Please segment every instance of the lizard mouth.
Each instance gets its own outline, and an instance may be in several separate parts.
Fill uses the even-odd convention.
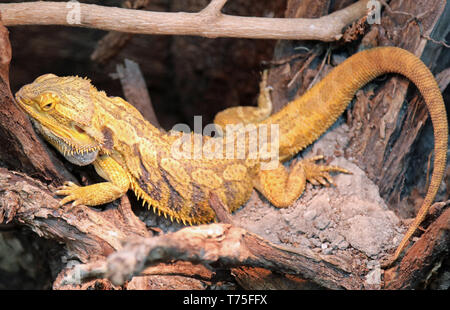
[[[70,162],[74,164],[79,166],[83,166],[91,164],[97,157],[100,147],[95,145],[91,145],[81,146],[73,142],[58,136],[50,130],[42,125],[31,117],[32,123],[36,130],[42,134],[47,141],[51,144]],[[82,130],[78,128],[77,131]]]

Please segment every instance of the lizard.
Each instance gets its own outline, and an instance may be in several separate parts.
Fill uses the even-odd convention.
[[[306,183],[329,185],[334,184],[330,172],[349,172],[339,167],[317,164],[321,156],[293,161],[289,168],[282,164],[319,138],[337,119],[344,111],[358,90],[376,77],[388,73],[397,73],[406,77],[415,84],[423,97],[429,111],[434,131],[434,166],[427,192],[419,211],[394,253],[392,261],[397,259],[426,215],[436,195],[444,173],[446,162],[448,128],[446,112],[442,96],[433,75],[424,63],[412,53],[397,47],[377,47],[356,53],[337,66],[304,94],[290,102],[278,112],[271,115],[270,96],[266,88],[261,89],[258,107],[236,108],[217,114],[215,122],[220,125],[233,124],[244,119],[259,126],[277,125],[279,129],[278,149],[279,160],[273,169],[260,169],[264,158],[260,156],[249,158],[250,153],[246,151],[244,158],[175,158],[171,152],[173,146],[179,137],[164,132],[154,127],[130,104],[120,97],[108,97],[105,92],[97,90],[88,79],[75,76],[60,77],[50,73],[41,76],[19,89],[15,96],[18,105],[29,116],[37,131],[69,161],[80,166],[92,164],[99,175],[107,181],[82,187],[68,181],[55,192],[65,197],[59,203],[64,204],[95,206],[113,201],[132,189],[135,195],[155,211],[183,223],[198,224],[213,221],[215,216],[209,204],[209,195],[214,192],[232,212],[245,203],[255,188],[276,207],[288,207],[304,193]],[[236,146],[240,148],[249,146],[247,141]],[[191,134],[191,142],[198,138],[198,134]],[[215,138],[199,136],[207,142]]]

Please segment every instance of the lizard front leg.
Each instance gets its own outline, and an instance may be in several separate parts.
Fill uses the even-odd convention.
[[[334,184],[333,179],[328,172],[339,172],[351,174],[348,170],[335,166],[330,166],[315,164],[316,161],[324,158],[321,155],[301,160],[297,160],[292,163],[289,171],[280,163],[276,169],[270,170],[261,170],[257,179],[254,185],[256,189],[262,193],[273,205],[279,208],[289,207],[297,199],[301,196],[305,189],[307,181],[315,185],[320,185],[329,186],[329,184]]]
[[[55,192],[58,195],[62,195],[67,196],[60,201],[60,206],[72,201],[73,201],[72,206],[84,204],[84,205],[93,206],[99,205],[113,201],[119,198],[125,194],[129,188],[130,182],[127,171],[116,161],[107,155],[101,155],[93,163],[96,170],[99,175],[109,181],[81,187],[71,182],[67,182]]]

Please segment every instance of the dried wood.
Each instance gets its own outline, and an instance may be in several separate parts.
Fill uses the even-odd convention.
[[[91,60],[104,64],[110,60],[113,57],[118,54],[127,43],[133,36],[132,34],[113,31],[106,34],[98,43],[97,47],[91,55]],[[127,0],[121,5],[125,8],[132,9],[143,9],[149,4],[150,0]]]
[[[222,223],[229,224],[233,224],[233,220],[232,219],[229,211],[228,208],[224,205],[220,199],[216,194],[212,193],[210,197],[210,203],[211,207],[214,211],[215,212],[217,221]]]
[[[402,210],[397,210],[403,217],[411,217],[415,215],[415,206],[399,204],[404,188],[405,176],[410,159],[412,147],[419,138],[428,118],[428,112],[418,93],[408,80],[398,75],[390,76],[376,90],[360,94],[362,100],[356,103],[351,116],[351,128],[353,135],[349,151],[368,175],[380,188],[381,195],[389,202],[390,206],[402,206]],[[426,59],[426,54],[432,50],[436,57],[443,51],[443,47],[425,49],[427,41],[421,34],[429,34],[435,27],[443,13],[446,1],[438,0],[428,1],[421,3],[392,0],[390,4],[391,13],[384,14],[379,25],[374,25],[369,40],[363,40],[363,44],[388,45],[395,45],[406,49]],[[404,105],[410,88],[414,91],[415,95],[406,106]],[[420,17],[420,23],[422,27],[422,33],[416,23],[411,21],[411,16]],[[423,154],[423,160],[427,161],[427,154]]]
[[[450,234],[450,208],[447,208],[431,226],[427,230],[421,237],[408,251],[399,264],[385,272],[385,289],[411,289],[425,287],[426,282],[433,272],[435,268],[438,268],[449,254]]]
[[[74,180],[73,176],[66,170],[61,162],[43,146],[42,140],[36,135],[29,120],[14,102],[14,97],[11,92],[9,81],[9,66],[12,55],[8,34],[8,30],[0,23],[0,102],[1,106],[0,111],[0,144],[4,149],[0,153],[0,162],[2,162],[12,169],[20,170],[46,181],[60,186],[64,180]]]
[[[279,41],[275,47],[274,60],[275,64],[270,69],[268,75],[268,84],[274,89],[271,93],[273,104],[273,113],[277,112],[296,96],[302,94],[306,89],[305,85],[309,83],[305,74],[305,71],[311,64],[323,51],[323,47],[321,43],[316,44],[312,42],[301,40],[303,41]],[[331,2],[330,0],[308,0],[304,1],[294,0],[287,1],[287,8],[285,14],[285,18],[318,18],[327,12]],[[294,61],[285,61],[290,59]]]
[[[95,61],[99,63],[104,64],[108,62],[112,58],[118,54],[122,49],[130,40],[133,36],[133,34],[112,31],[107,34],[99,41],[95,50],[91,55],[91,60]]]
[[[53,193],[56,188],[44,184],[21,173],[8,171],[4,168],[0,168],[0,220],[7,219],[28,227],[42,237],[59,241],[66,245],[69,256],[77,259],[82,262],[103,258],[122,247],[122,242],[128,238],[145,237],[151,236],[144,224],[133,213],[125,195],[122,199],[126,200],[117,207],[105,210],[100,210],[83,206],[77,207],[59,207],[59,200]]]
[[[124,65],[118,64],[116,67],[117,73],[112,76],[117,77],[121,80],[122,87],[126,100],[139,110],[146,119],[156,127],[161,129],[161,127],[156,116],[144,78],[138,64],[131,60],[125,58]]]
[[[361,0],[346,8],[319,19],[292,19],[247,17],[218,14],[217,8],[221,8],[223,1],[212,3],[210,7],[197,13],[175,13],[140,11],[86,4],[79,4],[79,22],[69,22],[67,17],[69,11],[66,3],[52,2],[36,2],[0,4],[4,24],[8,26],[21,25],[61,25],[79,27],[89,27],[99,29],[133,33],[176,35],[197,35],[211,38],[222,37],[233,37],[271,39],[300,39],[334,41],[342,37],[342,29],[347,25],[366,14],[368,0]]]
[[[128,243],[122,250],[108,257],[106,276],[115,284],[124,283],[131,275],[139,272],[145,267],[157,263],[173,260],[189,261],[193,263],[200,263],[215,267],[227,268],[241,266],[260,267],[284,273],[302,274],[305,278],[312,279],[323,286],[336,289],[341,288],[355,289],[361,287],[361,279],[356,275],[351,273],[351,267],[344,268],[340,263],[306,249],[300,253],[271,243],[254,234],[248,232],[243,229],[225,224],[212,224],[193,227],[188,227],[176,232]]]
[[[300,277],[288,274],[282,274],[262,268],[254,267],[240,267],[232,269],[232,273],[235,277],[240,286],[247,290],[311,290],[324,289],[320,286],[311,281],[305,280]]]

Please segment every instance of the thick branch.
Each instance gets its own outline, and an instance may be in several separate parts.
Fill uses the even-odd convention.
[[[9,76],[9,65],[12,57],[12,53],[8,35],[8,31],[0,22],[0,130],[0,145],[8,147],[0,147],[0,161],[8,167],[15,170],[20,170],[39,178],[47,180],[56,185],[61,184],[64,179],[74,180],[72,176],[64,167],[62,163],[49,152],[45,148],[38,137],[35,133],[28,119],[15,103],[10,89]]]
[[[123,283],[132,275],[137,274],[147,266],[151,266],[158,263],[179,260],[187,261],[226,268],[241,266],[261,267],[280,272],[295,274],[300,274],[304,277],[329,288],[345,288],[352,289],[361,288],[363,281],[359,276],[351,272],[351,267],[323,255],[317,254],[306,248],[299,252],[275,245],[258,236],[243,229],[226,224],[211,224],[185,228],[177,232],[131,242],[124,246],[123,250],[115,253],[108,257],[106,274],[111,281],[118,284]]]
[[[132,60],[126,59],[124,61],[124,65],[120,64],[116,66],[117,73],[112,74],[113,78],[119,78],[121,82],[123,91],[126,99],[129,102],[140,111],[145,118],[156,127],[161,128],[161,127],[156,116],[144,78],[138,64]]]
[[[221,15],[221,11],[227,0],[211,0],[207,7],[206,7],[200,12],[203,14],[209,14],[214,16],[218,16]]]
[[[103,258],[107,255],[121,248],[123,241],[128,238],[135,238],[139,236],[149,236],[145,226],[132,212],[130,204],[126,201],[122,201],[119,207],[101,212],[95,209],[82,206],[72,207],[59,207],[59,200],[53,196],[52,190],[40,182],[20,173],[11,172],[0,167],[0,223],[5,220],[8,222],[12,220],[19,224],[27,226],[39,235],[49,239],[57,240],[66,244],[70,257],[74,257],[83,262]],[[125,195],[122,200],[127,200]]]
[[[97,46],[91,55],[91,60],[104,64],[113,57],[117,55],[127,43],[133,36],[133,34],[112,31],[108,33],[98,42]]]
[[[385,273],[385,288],[390,289],[410,289],[417,288],[421,282],[424,282],[435,266],[441,264],[443,259],[447,257],[449,252],[450,236],[450,207],[441,214],[437,220],[433,222],[427,230],[421,237],[407,252],[401,262],[396,266]]]
[[[204,10],[198,13],[188,13],[180,12],[174,13],[142,11],[86,4],[79,4],[79,23],[69,23],[77,18],[69,19],[68,16],[77,17],[77,6],[69,6],[64,2],[36,2],[0,4],[0,9],[3,22],[6,26],[25,25],[61,25],[102,29],[133,33],[175,35],[195,35],[207,37],[233,37],[263,39],[294,39],[332,41],[339,39],[342,35],[342,29],[353,21],[367,14],[367,0],[362,0],[346,8],[317,19],[244,17],[219,14],[215,18],[211,18],[210,12],[217,12],[226,1],[214,1]]]

